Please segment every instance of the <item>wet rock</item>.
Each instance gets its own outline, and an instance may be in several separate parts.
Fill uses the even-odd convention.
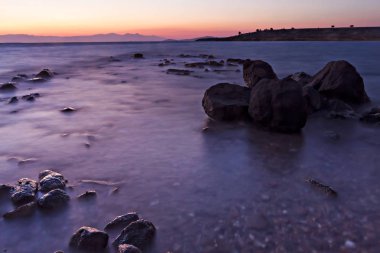
[[[18,102],[18,98],[17,97],[13,97],[9,99],[8,104],[13,104]]]
[[[54,73],[50,70],[48,69],[44,69],[37,74],[36,75],[35,77],[38,78],[46,79],[50,79],[54,77]]]
[[[69,243],[71,247],[82,250],[91,251],[99,251],[104,249],[107,247],[109,238],[108,234],[95,228],[89,227],[82,227],[78,230],[77,230],[71,238]]]
[[[193,71],[178,69],[169,69],[165,72],[168,74],[181,75],[187,76],[191,74],[192,72],[193,74]]]
[[[243,64],[247,61],[251,61],[249,59],[245,59],[244,61],[244,59],[234,58],[229,58],[228,60],[227,58],[227,63],[232,63]]]
[[[143,59],[144,57],[145,56],[141,53],[135,53],[133,56],[133,58],[138,59]]]
[[[380,123],[380,107],[377,107],[373,108],[369,111],[365,113],[360,117],[360,121],[366,122],[369,123]]]
[[[38,200],[38,204],[41,208],[48,209],[53,209],[64,205],[67,204],[70,199],[70,198],[66,192],[61,189],[55,189],[45,194],[41,197]]]
[[[220,62],[214,61],[209,61],[205,62],[199,62],[189,63],[185,64],[185,67],[192,68],[204,68],[206,66],[220,67],[224,66],[224,61],[218,61]]]
[[[307,118],[306,102],[303,96],[302,87],[299,83],[289,78],[279,80],[273,80],[265,79],[256,84],[251,91],[251,96],[249,106],[249,113],[253,120],[261,125],[269,128],[269,129],[281,132],[298,132],[305,126]]]
[[[304,97],[306,101],[307,109],[308,113],[311,113],[320,110],[322,107],[322,98],[317,90],[316,90],[311,86],[304,86],[303,89],[303,97]]]
[[[154,237],[156,230],[155,226],[150,222],[142,219],[139,220],[134,222],[133,222],[124,229],[123,229],[121,233],[116,239],[113,243],[114,247],[122,244],[130,244],[135,246],[141,249],[143,249],[151,243]]]
[[[7,193],[7,194],[11,193],[12,190],[14,190],[14,186],[6,184],[0,184],[0,193]]]
[[[129,213],[124,215],[116,217],[115,219],[108,223],[105,227],[106,230],[111,229],[122,227],[124,228],[126,227],[133,222],[139,220],[139,215],[138,217],[137,213]]]
[[[28,77],[27,75],[19,74],[15,76],[14,76],[11,81],[12,82],[17,82],[15,83],[25,81]]]
[[[367,95],[364,87],[364,83],[362,78],[353,65],[352,65],[346,61],[334,61],[329,63],[318,73],[314,76],[312,82],[309,84],[319,91],[321,95],[325,96],[329,98],[334,98],[339,99],[347,103],[357,103],[355,104],[365,103],[369,101],[369,97]]]
[[[0,84],[0,91],[6,92],[13,91],[17,89],[16,84],[12,82],[7,82],[9,83]]]
[[[340,119],[347,119],[356,118],[357,116],[355,112],[351,106],[347,104],[340,100],[336,99],[332,99],[328,101],[328,109],[329,111],[327,116],[329,117],[327,118]]]
[[[60,111],[64,113],[70,113],[75,112],[78,110],[72,107],[66,107],[60,110]]]
[[[66,185],[66,182],[62,174],[53,171],[47,170],[49,171],[44,171],[39,174],[39,177],[43,175],[46,175],[40,179],[39,186],[40,184],[40,190],[43,192],[48,192],[55,189],[65,189]]]
[[[43,78],[36,77],[34,78],[29,79],[26,81],[33,83],[42,83],[47,81],[47,80]]]
[[[31,179],[25,178],[21,178],[23,179],[18,180],[18,182],[15,186],[11,191],[11,199],[16,205],[20,205],[34,201],[35,199],[38,186],[37,182]]]
[[[313,78],[308,74],[304,72],[298,72],[290,76],[290,78],[299,83],[303,86],[311,82]]]
[[[95,190],[91,190],[87,191],[77,197],[79,199],[86,199],[96,197],[97,194]]]
[[[240,120],[248,117],[248,109],[250,93],[249,89],[245,87],[233,84],[225,83],[221,83],[213,86],[206,90],[202,101],[202,105],[204,109],[206,114],[211,118],[217,120],[226,120],[224,121]]]
[[[252,61],[245,61],[243,67],[243,77],[245,82],[249,88],[253,88],[260,80],[265,79],[273,79],[277,80],[278,78],[270,64],[261,60],[256,60]]]
[[[29,216],[34,213],[34,212],[36,208],[36,202],[34,201],[20,206],[15,209],[15,210],[8,212],[3,215],[4,219],[14,219],[22,217]]]
[[[50,175],[53,176],[58,177],[62,177],[63,179],[63,175],[59,173],[52,170],[44,170],[40,172],[38,176],[38,179],[41,180],[45,177]]]
[[[36,98],[40,97],[40,94],[38,93],[34,93],[26,95],[25,95],[20,98],[26,101],[32,102],[35,101]]]
[[[132,245],[126,244],[121,244],[123,245],[119,245],[118,249],[118,253],[142,253],[142,251],[138,248]]]
[[[110,56],[108,60],[110,62],[121,62],[121,60],[115,57],[111,56]]]
[[[207,54],[200,54],[199,56],[200,58],[211,59],[215,59],[215,56]]]

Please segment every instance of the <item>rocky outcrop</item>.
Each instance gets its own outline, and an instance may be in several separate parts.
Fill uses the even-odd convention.
[[[132,245],[124,244],[118,246],[118,253],[142,253],[142,251],[138,248]]]
[[[15,205],[20,205],[34,201],[36,197],[36,193],[38,188],[38,186],[37,182],[31,179],[25,178],[21,178],[23,179],[18,180],[18,182],[15,186],[11,191],[11,199]]]
[[[264,79],[254,86],[252,90],[249,106],[249,113],[253,120],[258,123],[273,130],[283,132],[299,132],[305,125],[307,118],[306,103],[303,94],[301,85],[295,81],[289,78],[281,80],[274,80]]]
[[[82,250],[91,251],[98,251],[103,250],[107,247],[109,238],[108,234],[95,228],[89,227],[82,227],[78,230],[77,230],[71,238],[70,243],[69,243],[71,247]]]
[[[54,209],[64,205],[68,203],[70,199],[69,195],[64,191],[61,189],[55,189],[45,194],[41,197],[38,200],[38,204],[41,208],[46,209]]]
[[[248,60],[250,61],[245,61],[243,67],[243,77],[245,82],[249,88],[252,88],[259,82],[263,79],[278,79],[271,65],[264,61],[260,60],[254,60],[252,61]]]
[[[355,67],[346,61],[334,61],[329,63],[318,73],[314,76],[312,81],[311,81],[310,85],[320,92],[320,94],[329,98],[334,98],[339,99],[347,103],[359,104],[368,102],[369,98],[365,91],[363,79],[357,71]]]
[[[124,228],[126,227],[133,222],[134,222],[140,219],[137,213],[130,213],[120,216],[117,217],[107,224],[105,228],[106,230],[123,227]]]
[[[222,120],[226,121],[239,120],[246,118],[248,115],[248,107],[250,94],[250,90],[248,88],[233,84],[225,83],[221,83],[213,86],[206,90],[202,101],[202,105],[207,115],[211,118],[217,120]]]
[[[156,230],[155,226],[151,222],[141,219],[140,220],[133,222],[123,229],[121,233],[116,239],[113,243],[113,245],[118,247],[119,245],[126,244],[130,244],[141,249],[143,249],[149,245],[152,241],[154,237]]]

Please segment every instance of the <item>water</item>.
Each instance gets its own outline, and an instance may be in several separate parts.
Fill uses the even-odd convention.
[[[299,71],[315,73],[331,60],[345,59],[355,65],[365,80],[367,92],[375,105],[380,103],[380,66],[380,42],[351,42],[195,43],[182,43],[69,44],[45,45],[0,45],[0,82],[5,82],[18,73],[33,74],[47,66],[59,74],[51,82],[40,84],[19,84],[19,89],[13,93],[0,93],[1,98],[39,92],[42,96],[32,103],[21,101],[13,106],[0,101],[0,183],[12,183],[22,177],[37,178],[38,172],[47,168],[54,168],[64,174],[73,188],[67,190],[72,198],[68,207],[52,213],[37,212],[33,216],[12,221],[0,220],[0,250],[8,252],[53,252],[57,250],[73,252],[67,245],[71,234],[83,225],[101,228],[116,216],[132,211],[153,222],[158,229],[154,244],[146,252],[377,252],[380,248],[380,211],[379,162],[380,132],[378,127],[363,124],[354,120],[332,120],[320,115],[312,115],[301,134],[287,135],[266,132],[244,123],[232,124],[218,124],[208,120],[201,106],[201,99],[206,88],[219,82],[243,83],[240,67],[224,67],[230,71],[217,73],[198,70],[191,76],[166,75],[166,68],[183,68],[184,63],[201,59],[178,58],[179,54],[214,54],[218,59],[235,58],[263,59],[271,64],[280,77]],[[334,188],[340,194],[336,200],[312,189],[304,180],[308,178],[314,178]],[[99,193],[95,201],[78,201],[75,196],[93,188]],[[0,214],[12,209],[10,202],[5,196],[0,196]],[[165,67],[157,66],[163,58],[175,59],[176,65]],[[68,106],[76,107],[78,111],[68,116],[58,110]],[[326,137],[326,131],[334,131],[342,136],[338,141]],[[146,59],[136,60],[129,57],[136,52],[143,52]],[[85,183],[81,180],[102,180],[109,184]],[[121,62],[109,62],[110,55],[119,58]],[[29,162],[18,162],[30,158]],[[112,239],[117,235],[111,232]]]

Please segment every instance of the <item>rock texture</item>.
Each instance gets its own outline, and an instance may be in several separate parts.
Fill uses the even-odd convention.
[[[25,178],[21,178],[15,186],[11,191],[11,198],[14,204],[19,205],[20,205],[34,201],[35,199],[38,186],[37,182],[31,179]]]
[[[141,219],[140,220],[133,222],[126,227],[116,239],[113,243],[114,246],[118,246],[122,244],[130,244],[142,249],[147,246],[151,243],[154,237],[156,230],[154,226],[151,222]]]
[[[119,245],[118,249],[118,253],[142,253],[142,251],[138,248],[132,245],[124,244],[120,245]]]
[[[112,229],[120,227],[126,227],[131,223],[136,221],[139,220],[139,217],[137,213],[130,213],[120,216],[117,217],[107,224],[105,228],[106,230],[108,229]]]
[[[245,82],[249,88],[252,88],[259,82],[263,79],[278,79],[271,65],[264,61],[260,60],[255,60],[251,61],[249,60],[244,62],[243,67],[243,77]]]
[[[42,208],[49,209],[53,209],[61,206],[67,204],[67,203],[70,199],[70,198],[66,192],[61,189],[55,189],[45,194],[41,197],[38,200],[38,205]]]
[[[36,208],[36,202],[31,202],[26,204],[25,204],[18,207],[14,210],[6,213],[3,215],[4,219],[14,219],[31,215],[32,214],[33,214]]]
[[[108,234],[95,228],[89,227],[82,227],[78,230],[77,230],[71,238],[70,242],[70,246],[81,250],[94,251],[98,251],[102,250],[107,247],[109,238]]]
[[[39,180],[40,190],[43,192],[48,192],[55,189],[65,189],[66,185],[66,182],[62,174],[49,170],[45,170],[39,174]]]

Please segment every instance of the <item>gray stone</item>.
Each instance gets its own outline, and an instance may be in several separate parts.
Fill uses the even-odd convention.
[[[29,216],[34,213],[34,212],[36,208],[36,202],[34,201],[20,206],[15,209],[15,210],[8,212],[3,215],[4,219],[13,219],[22,217]]]
[[[248,60],[250,61],[245,61],[243,67],[243,77],[245,82],[249,88],[252,88],[259,82],[263,79],[278,79],[270,64],[264,61],[260,60],[252,60],[254,61]]]
[[[134,213],[130,213],[120,216],[118,216],[106,225],[105,229],[112,229],[121,227],[125,228],[126,227],[131,223],[135,221],[139,220],[139,218],[138,214],[133,212]]]
[[[107,233],[91,227],[82,227],[78,230],[77,230],[71,238],[70,242],[70,246],[77,249],[89,251],[97,251],[105,249],[107,246],[109,237]]]
[[[18,182],[15,186],[11,191],[11,199],[16,205],[20,205],[34,201],[35,199],[38,186],[37,182],[31,179],[25,178],[21,178],[23,179],[18,180]]]
[[[152,241],[154,237],[156,230],[155,226],[150,222],[142,219],[139,220],[134,222],[133,222],[123,229],[121,233],[116,239],[113,243],[114,247],[123,244],[130,244],[135,246],[141,249],[143,249],[149,245]]]
[[[65,189],[66,185],[66,181],[63,176],[62,174],[50,170],[46,170],[39,173],[39,180],[40,190],[43,192],[48,192],[55,189]]]
[[[38,204],[41,208],[48,209],[53,209],[61,206],[67,204],[70,199],[69,195],[64,191],[61,189],[55,189],[45,194],[41,197],[38,200]]]
[[[138,248],[132,245],[124,244],[120,245],[119,245],[118,249],[118,253],[142,253],[142,251]]]

